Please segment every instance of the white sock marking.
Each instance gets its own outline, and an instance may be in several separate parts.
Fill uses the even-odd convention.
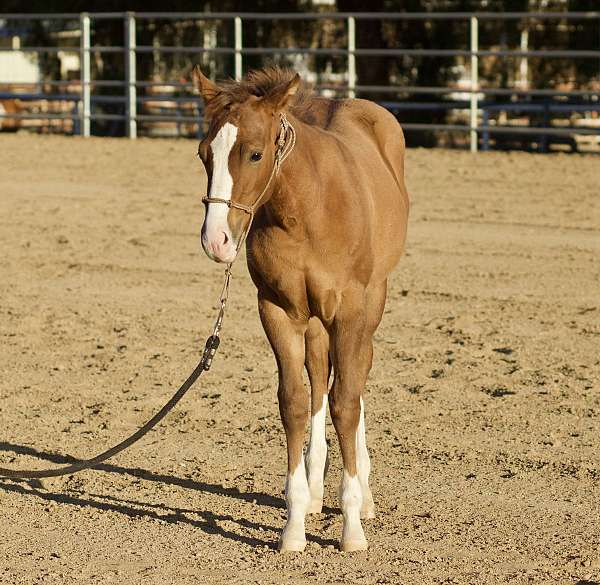
[[[365,419],[364,412],[364,403],[361,396],[360,403],[360,414],[359,423],[357,431],[357,467],[358,477],[362,492],[363,498],[363,509],[368,509],[370,513],[374,513],[374,506],[371,491],[368,484],[371,467],[370,460],[366,443]]]
[[[340,489],[340,498],[343,517],[343,523],[342,544],[345,542],[361,542],[366,540],[360,519],[360,512],[363,500],[361,486],[357,475],[351,477],[344,468],[342,481]]]
[[[287,474],[285,494],[288,514],[287,522],[281,537],[281,541],[285,547],[286,542],[291,543],[305,541],[305,515],[310,502],[310,494],[307,481],[304,460],[302,459],[294,471]]]
[[[308,481],[312,502],[322,502],[323,498],[324,471],[326,463],[327,453],[326,430],[326,419],[328,396],[324,393],[322,405],[318,412],[311,416],[310,437],[307,453],[307,459]]]

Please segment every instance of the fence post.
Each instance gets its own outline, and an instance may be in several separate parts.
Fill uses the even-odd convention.
[[[521,57],[519,68],[519,89],[528,89],[529,86],[528,81],[528,75],[529,65],[528,56],[525,55]],[[529,30],[525,26],[521,32],[520,47],[520,51],[527,53],[529,44]]]
[[[241,17],[234,17],[234,34],[235,54],[234,75],[236,81],[240,81],[242,77],[242,21]]]
[[[355,17],[347,17],[347,24],[348,44],[347,48],[348,52],[347,66],[348,86],[348,98],[355,98],[356,94],[355,90],[356,86],[356,57],[355,53],[356,45]]]
[[[471,58],[470,71],[470,85],[471,89],[470,102],[470,148],[471,152],[478,152],[478,134],[477,130],[478,114],[478,98],[477,94],[478,86],[478,20],[477,16],[472,16],[470,20],[470,54]]]
[[[134,12],[127,12],[125,16],[125,57],[126,89],[126,129],[128,137],[134,139],[137,137],[137,99],[136,76],[136,24]]]
[[[91,81],[90,58],[90,49],[91,45],[90,36],[90,19],[89,14],[84,12],[80,14],[80,57],[81,101],[82,105],[81,110],[81,119],[80,134],[85,137],[90,137],[91,115]]]

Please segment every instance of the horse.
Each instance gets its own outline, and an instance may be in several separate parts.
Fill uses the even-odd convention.
[[[203,102],[209,129],[197,148],[207,174],[206,212],[201,232],[203,250],[213,261],[231,264],[245,242],[247,266],[257,291],[259,315],[278,367],[278,398],[280,415],[287,440],[287,474],[285,484],[287,519],[278,542],[279,551],[303,551],[306,545],[305,514],[322,512],[327,453],[325,430],[327,403],[339,442],[343,463],[343,475],[339,491],[343,525],[340,546],[342,551],[367,550],[368,544],[360,519],[375,517],[375,505],[369,484],[370,462],[366,441],[363,393],[373,358],[373,335],[381,320],[385,304],[388,276],[400,260],[406,240],[409,200],[404,178],[405,139],[394,115],[373,102],[361,99],[328,99],[315,95],[293,70],[274,67],[251,71],[240,81],[211,82],[197,65],[193,72],[194,85]],[[303,443],[310,410],[310,437],[305,462]],[[303,368],[307,371],[311,389],[310,397],[303,383]]]

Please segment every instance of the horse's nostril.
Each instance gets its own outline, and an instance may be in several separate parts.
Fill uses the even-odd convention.
[[[226,245],[228,243],[229,239],[227,233],[223,232],[223,245]]]

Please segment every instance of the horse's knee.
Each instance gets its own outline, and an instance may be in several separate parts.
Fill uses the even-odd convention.
[[[334,387],[330,393],[329,398],[330,411],[333,423],[336,429],[340,435],[345,435],[351,431],[355,432],[358,425],[360,414],[360,395],[348,395],[348,392],[342,392],[338,389]]]
[[[300,429],[304,429],[308,416],[309,397],[303,386],[290,388],[289,386],[280,386],[278,393],[278,398],[280,415],[286,431],[294,431]]]

